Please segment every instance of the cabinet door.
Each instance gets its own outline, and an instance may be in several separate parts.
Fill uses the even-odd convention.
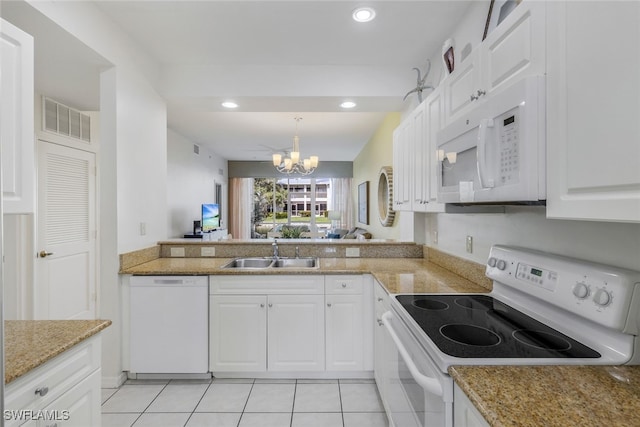
[[[255,371],[262,372],[266,370],[267,326],[266,318],[267,312],[266,308],[267,300],[266,296],[241,295],[237,296],[233,295],[217,296],[210,296],[210,370],[215,373],[217,371]]]
[[[443,82],[445,95],[445,116],[447,124],[456,120],[480,101],[478,91],[481,85],[480,68],[480,49],[474,49],[471,55],[461,62],[450,76]]]
[[[481,90],[486,91],[487,95],[494,91],[508,86],[517,80],[527,76],[545,74],[545,2],[532,2],[521,2],[487,38],[480,47],[480,53],[482,57],[482,77]]]
[[[426,152],[424,157],[425,167],[425,189],[426,211],[431,212],[444,212],[444,204],[437,202],[437,186],[438,180],[436,174],[438,173],[437,156],[437,134],[442,128],[444,124],[444,101],[442,93],[442,87],[439,87],[429,95],[425,101],[425,139],[424,144]]]
[[[410,120],[404,120],[394,132],[393,153],[393,172],[394,176],[393,183],[393,188],[394,210],[407,211],[411,211],[411,183],[410,176],[412,168],[411,165],[411,154],[408,147],[411,143],[411,136],[412,128]]]
[[[324,295],[269,295],[268,300],[268,370],[273,371],[321,371],[325,369],[324,324]]]
[[[2,153],[2,182],[4,213],[33,213],[35,209],[34,119],[34,44],[31,36],[2,19],[0,27],[0,103],[0,141]]]
[[[489,425],[487,421],[482,416],[459,386],[454,385],[454,427],[488,427]]]
[[[101,422],[101,371],[99,368],[89,376],[66,392],[45,409],[48,415],[55,417],[55,420],[42,420],[37,424],[41,427],[57,426],[58,427],[75,427],[98,426]]]
[[[351,295],[326,295],[326,371],[354,371],[363,370],[363,344],[364,327],[362,295],[355,294]]]
[[[413,211],[422,212],[426,211],[426,206],[428,199],[428,177],[429,173],[428,148],[426,145],[426,129],[425,102],[423,102],[412,112],[410,117],[412,129],[412,144],[409,150],[413,152],[409,157],[412,164],[412,175],[411,179],[412,187],[412,197],[411,199]]]
[[[547,6],[547,65],[547,217],[554,218],[631,222],[640,222],[640,85],[640,2],[549,2]],[[600,60],[594,60],[593,52],[607,52],[611,54]],[[593,21],[598,23],[596,31],[592,25]]]

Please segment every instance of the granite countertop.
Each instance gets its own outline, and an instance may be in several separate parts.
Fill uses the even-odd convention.
[[[6,320],[5,325],[5,384],[9,383],[86,339],[96,334],[111,325],[111,320]]]
[[[458,292],[475,293],[489,292],[487,289],[422,258],[319,258],[320,264],[318,269],[297,269],[293,268],[245,270],[239,269],[223,269],[219,268],[231,260],[227,258],[159,258],[148,262],[121,270],[122,274],[145,275],[214,275],[218,274],[233,275],[310,274],[356,274],[371,273],[386,288],[389,293],[454,293]]]
[[[640,426],[640,366],[454,366],[449,369],[450,374],[491,426],[499,427],[516,425],[522,427],[561,427],[572,426],[591,427]]]

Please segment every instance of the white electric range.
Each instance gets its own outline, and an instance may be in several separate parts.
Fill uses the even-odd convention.
[[[487,263],[486,275],[494,281],[492,293],[486,294],[406,294],[392,295],[391,310],[383,315],[382,321],[396,346],[396,367],[392,369],[398,398],[388,403],[391,418],[396,427],[431,426],[452,426],[453,381],[446,372],[449,367],[455,365],[615,365],[640,363],[640,341],[637,336],[640,328],[640,272],[636,272],[516,247],[493,246]]]

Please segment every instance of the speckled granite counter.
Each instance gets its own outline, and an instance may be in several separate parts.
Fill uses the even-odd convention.
[[[51,320],[19,321],[7,320],[5,324],[5,383],[9,383],[86,339],[96,334],[111,325],[111,320]]]
[[[159,258],[136,266],[123,269],[120,273],[139,275],[169,275],[252,274],[257,275],[280,274],[353,274],[372,273],[377,280],[383,284],[390,293],[427,293],[462,292],[477,293],[488,292],[488,288],[479,285],[440,266],[421,258],[320,258],[319,269],[259,269],[250,271],[239,269],[220,269],[231,259],[223,258]],[[487,280],[484,286],[490,286]]]
[[[493,366],[486,367],[469,366],[456,366],[449,369],[450,374],[491,426],[550,427],[563,427],[572,426],[589,427],[640,426],[640,366],[611,367],[607,366]]]

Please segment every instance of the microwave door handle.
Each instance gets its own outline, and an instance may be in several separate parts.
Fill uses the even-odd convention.
[[[396,346],[398,351],[416,382],[425,390],[432,394],[439,396],[443,396],[443,389],[441,383],[435,378],[433,378],[423,375],[418,369],[403,345],[390,323],[391,312],[388,311],[383,314],[381,319],[393,340]]]
[[[486,182],[484,174],[486,170],[486,141],[489,128],[494,128],[494,119],[482,119],[479,125],[479,129],[477,145],[477,165],[480,188],[489,188],[494,186],[489,183],[485,187],[485,182]]]

